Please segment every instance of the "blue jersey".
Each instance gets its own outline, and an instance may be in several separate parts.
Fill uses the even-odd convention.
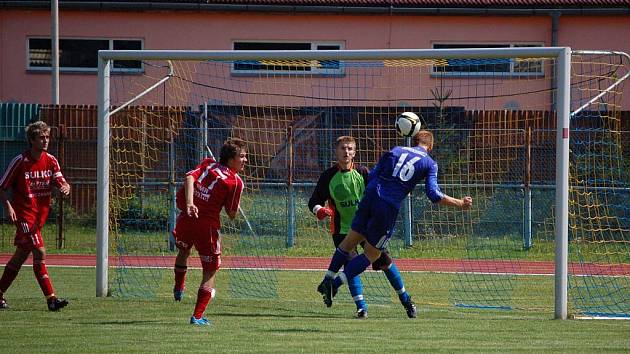
[[[434,203],[440,201],[443,197],[443,193],[440,191],[437,180],[438,168],[437,163],[430,157],[425,149],[421,147],[403,147],[397,146],[382,156],[377,165],[370,173],[369,183],[366,189],[366,194],[371,193],[375,193],[383,200],[395,208],[399,208],[403,200],[413,189],[417,184],[425,180],[425,192],[428,198]]]

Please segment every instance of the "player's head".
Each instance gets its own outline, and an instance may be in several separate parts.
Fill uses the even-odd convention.
[[[340,136],[336,141],[336,150],[335,150],[337,161],[341,164],[351,164],[356,154],[356,142],[354,138],[350,136]]]
[[[46,151],[48,147],[50,136],[50,128],[45,122],[41,121],[37,121],[30,124],[26,127],[26,136],[29,143],[31,147],[41,150]]]
[[[247,161],[246,143],[242,139],[236,138],[229,138],[223,145],[220,151],[219,162],[221,164],[227,166],[233,170],[238,172],[242,171]]]
[[[426,148],[429,153],[433,148],[434,143],[434,139],[433,135],[430,131],[426,130],[420,130],[412,139],[414,147],[420,145]]]

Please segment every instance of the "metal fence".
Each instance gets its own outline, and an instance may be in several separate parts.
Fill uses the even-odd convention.
[[[437,135],[445,149],[436,149],[436,160],[449,161],[447,154],[459,154],[454,149],[461,144],[461,139],[466,138],[474,147],[470,152],[483,155],[483,158],[468,157],[467,173],[472,176],[491,175],[495,169],[504,175],[498,178],[463,183],[446,180],[441,183],[446,188],[491,188],[498,197],[496,204],[488,210],[496,210],[495,214],[489,211],[482,216],[481,223],[487,229],[508,230],[522,234],[524,247],[531,246],[532,236],[548,223],[548,211],[551,207],[555,174],[555,133],[553,117],[549,113],[512,111],[466,112],[459,111],[448,129]],[[96,153],[97,135],[96,106],[40,106],[34,105],[15,107],[0,103],[0,161],[4,170],[13,157],[28,148],[23,133],[25,124],[38,119],[46,121],[52,128],[52,140],[50,150],[59,160],[64,174],[74,189],[66,200],[57,199],[48,223],[51,230],[48,235],[56,235],[56,247],[87,248],[93,247],[89,240],[76,241],[65,231],[70,225],[91,234],[95,224],[96,190]],[[269,174],[275,178],[257,181],[260,192],[274,190],[287,197],[287,245],[293,245],[296,235],[295,205],[305,203],[319,175],[333,160],[331,144],[337,131],[320,127],[304,127],[299,131],[282,130],[279,134],[303,134],[304,141],[311,145],[309,151],[296,149],[291,180],[277,179],[283,173]],[[630,112],[620,112],[621,152],[626,162],[630,154]],[[160,184],[168,184],[169,164],[165,164],[152,172],[152,180],[146,181],[143,189],[149,190]],[[3,211],[0,232],[0,247],[7,247],[11,245],[14,232]],[[365,150],[375,148],[370,136],[363,135],[359,139]],[[505,216],[505,208],[501,209],[501,201],[508,201],[512,207],[509,218]],[[371,166],[376,162],[372,157],[380,154],[364,154],[364,163]],[[429,128],[439,133],[440,128],[428,124]],[[413,240],[408,234],[407,242],[412,244]],[[422,203],[414,196],[414,203]],[[457,127],[466,126],[466,130]]]

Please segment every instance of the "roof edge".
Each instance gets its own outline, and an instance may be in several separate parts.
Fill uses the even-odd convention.
[[[526,16],[555,15],[588,16],[617,15],[630,15],[630,6],[612,7],[523,8],[505,7],[405,7],[387,6],[319,6],[289,5],[277,5],[219,4],[197,3],[170,3],[146,1],[139,2],[85,1],[61,2],[58,9],[69,10],[97,11],[187,11],[212,12],[216,11],[227,12],[262,12],[285,13],[318,13],[347,14],[375,14],[420,15],[492,16],[499,15]],[[0,9],[50,9],[50,1],[36,0],[0,0]]]

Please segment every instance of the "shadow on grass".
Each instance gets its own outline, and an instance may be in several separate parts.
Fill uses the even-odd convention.
[[[335,314],[328,315],[324,313],[310,312],[307,313],[302,311],[290,311],[288,309],[286,314],[273,313],[271,309],[269,312],[248,313],[242,312],[243,313],[229,312],[215,312],[209,311],[208,314],[212,316],[235,317],[263,318],[286,318],[291,319],[306,318],[315,318],[328,319],[332,317],[340,317]]]
[[[311,328],[287,328],[285,329],[271,329],[266,331],[266,332],[279,333],[312,333],[316,332],[325,333],[330,332]]]
[[[159,321],[154,321],[142,319],[143,320],[124,320],[102,321],[77,321],[77,323],[81,324],[104,325],[119,325],[123,326],[134,325],[132,326],[151,324],[167,324],[171,322]]]

